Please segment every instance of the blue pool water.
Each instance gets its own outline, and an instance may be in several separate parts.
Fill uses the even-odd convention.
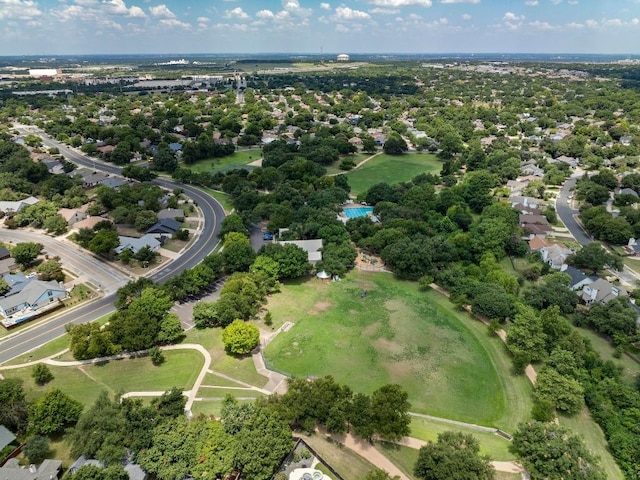
[[[365,206],[361,207],[345,208],[344,211],[346,218],[356,218],[366,216],[374,211],[373,207]]]

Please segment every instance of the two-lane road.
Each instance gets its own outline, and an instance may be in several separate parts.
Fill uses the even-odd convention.
[[[189,248],[179,257],[149,277],[157,283],[162,283],[185,270],[191,268],[201,262],[213,249],[218,241],[217,237],[224,214],[222,206],[214,199],[197,188],[163,179],[158,179],[153,182],[168,189],[181,188],[201,209],[204,219],[203,227]],[[34,349],[64,334],[66,323],[83,323],[97,319],[115,310],[113,303],[115,294],[111,293],[96,301],[81,306],[75,309],[0,341],[0,364]],[[115,175],[120,175],[120,167],[95,161],[52,139],[43,132],[33,127],[26,129],[18,127],[24,133],[37,134],[42,137],[44,146],[55,147],[69,160],[84,167],[100,170]],[[67,246],[73,254],[73,247]]]
[[[572,208],[570,196],[572,195],[571,190],[575,187],[577,180],[581,175],[579,174],[575,174],[567,180],[561,189],[556,200],[556,210],[559,217],[576,240],[579,243],[584,246],[593,241],[590,236],[586,233],[582,227],[577,221],[575,217],[579,214],[578,210]]]

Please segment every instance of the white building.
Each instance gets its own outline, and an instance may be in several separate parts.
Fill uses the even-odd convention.
[[[337,61],[342,62],[348,62],[350,59],[349,55],[345,54],[341,54],[337,55]]]

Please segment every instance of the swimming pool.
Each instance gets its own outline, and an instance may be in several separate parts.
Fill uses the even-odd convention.
[[[363,217],[373,212],[374,208],[369,206],[359,207],[345,208],[344,213],[347,218],[354,218]]]

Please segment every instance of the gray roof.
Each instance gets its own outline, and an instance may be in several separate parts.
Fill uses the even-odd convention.
[[[158,249],[161,245],[158,239],[156,239],[153,235],[147,234],[139,238],[123,236],[119,236],[119,240],[120,244],[114,251],[118,254],[125,250],[125,249],[129,249],[135,254],[146,246],[148,246],[154,251]]]
[[[184,218],[185,214],[183,209],[170,208],[166,208],[161,210],[157,212],[157,218],[160,220],[167,219]]]
[[[5,311],[22,304],[32,305],[46,292],[50,290],[60,292],[64,292],[66,296],[66,290],[54,281],[44,281],[33,279],[29,279],[29,281],[16,293],[0,298],[0,307]]]
[[[172,234],[181,228],[181,223],[171,218],[166,218],[161,220],[160,220],[154,225],[148,229],[146,233],[149,234],[149,233]]]
[[[117,188],[128,183],[127,181],[121,178],[113,177],[115,178],[107,178],[104,180],[99,183],[110,188]]]
[[[0,425],[0,450],[1,450],[8,445],[14,441],[16,437],[7,428],[2,425]]]
[[[57,479],[62,463],[60,460],[44,460],[40,467],[36,468],[33,465],[28,467],[21,467],[16,458],[8,460],[3,467],[0,467],[0,477],[3,480],[46,480]]]

